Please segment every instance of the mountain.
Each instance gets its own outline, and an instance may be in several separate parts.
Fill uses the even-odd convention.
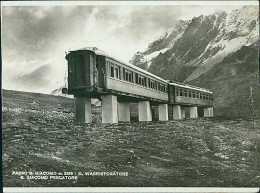
[[[260,103],[259,95],[260,97],[258,82],[258,51],[259,29],[258,7],[254,6],[244,6],[243,8],[234,10],[229,14],[223,11],[217,12],[210,15],[195,17],[191,20],[185,21],[176,21],[171,28],[160,37],[149,44],[147,49],[143,52],[137,52],[129,62],[163,78],[186,83],[207,88],[213,91],[215,96],[215,109],[216,115],[243,117],[249,118],[252,114],[251,100],[249,100],[250,86],[252,87],[255,106]],[[260,105],[256,107],[257,115],[260,119]]]

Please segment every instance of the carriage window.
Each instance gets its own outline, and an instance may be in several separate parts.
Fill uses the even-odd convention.
[[[199,98],[202,99],[202,93],[199,93]]]
[[[196,92],[196,98],[199,98],[199,94],[200,93]]]
[[[119,78],[119,71],[117,66],[115,66],[115,78],[119,79],[117,78]]]
[[[184,90],[184,96],[187,97],[188,95],[187,94],[187,90]]]
[[[183,91],[184,90],[180,89],[180,96],[183,96]]]
[[[192,96],[191,91],[189,91],[189,96],[191,99]]]
[[[122,67],[120,65],[118,68],[119,71],[118,76],[120,80],[122,79],[121,75],[121,71]]]
[[[96,58],[96,66],[98,69],[98,64],[99,62],[97,56]]]
[[[195,92],[192,93],[194,99],[195,97],[196,99],[196,95]]]
[[[135,83],[138,84],[138,74],[136,72],[135,77]]]
[[[179,89],[176,89],[175,91],[175,95],[178,96],[179,96]]]
[[[110,76],[113,77],[114,77],[114,68],[111,64],[110,71]]]
[[[162,85],[162,92],[165,92],[165,85]]]
[[[132,73],[131,72],[127,72],[129,73],[129,82],[132,82]]]
[[[123,68],[123,80],[125,80],[125,68]]]
[[[155,89],[155,83],[152,81],[150,81],[150,87],[151,89]]]
[[[133,82],[133,72],[128,71],[130,70],[123,69],[123,72],[124,80],[129,82]]]
[[[140,77],[139,75],[139,85],[144,86],[145,85],[144,81],[144,77]]]
[[[206,99],[205,94],[203,94],[203,99]]]

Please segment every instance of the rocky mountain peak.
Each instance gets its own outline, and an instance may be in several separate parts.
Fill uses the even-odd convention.
[[[145,51],[137,53],[130,62],[144,69],[165,79],[182,82],[209,89],[214,93],[216,114],[230,116],[242,116],[246,117],[250,116],[251,111],[251,107],[247,100],[250,87],[254,88],[255,95],[255,99],[260,105],[260,95],[257,77],[259,76],[258,72],[259,66],[258,62],[259,20],[259,8],[256,6],[245,6],[240,9],[236,9],[229,13],[223,11],[219,11],[209,15],[202,15],[186,21],[178,21],[174,22],[173,26],[158,38],[150,43]],[[258,114],[260,117],[260,110]]]
[[[215,64],[219,62],[229,54],[236,51],[245,45],[249,45],[257,41],[259,32],[259,25],[257,13],[258,9],[254,6],[245,6],[240,9],[233,10],[229,15],[224,11],[219,11],[209,15],[201,15],[190,20],[184,21],[181,20],[174,22],[173,26],[158,38],[150,43],[145,51],[136,53],[130,63],[131,63],[145,69],[162,77],[163,78],[181,81],[189,81],[199,76],[212,68]],[[181,68],[190,66],[193,69],[184,75],[178,75]],[[199,68],[203,65],[203,69]]]

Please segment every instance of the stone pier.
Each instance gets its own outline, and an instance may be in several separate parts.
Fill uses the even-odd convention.
[[[210,117],[211,117],[215,116],[213,114],[213,107],[210,107]]]
[[[138,103],[138,107],[139,121],[152,121],[152,113],[150,103],[149,101],[139,101]]]
[[[102,123],[118,123],[118,113],[117,96],[111,95],[105,95],[107,96],[102,96],[102,102],[101,106],[102,112]]]
[[[203,109],[204,113],[204,117],[210,117],[210,108],[205,108]]]
[[[118,102],[118,121],[127,122],[131,121],[130,120],[130,103],[126,102]]]
[[[186,108],[185,107],[181,107],[181,119],[184,119],[186,117],[186,113],[185,115],[186,111]]]
[[[173,119],[180,120],[178,119],[182,119],[182,110],[180,105],[173,105]]]
[[[91,110],[91,98],[82,97],[78,98],[76,96],[75,100],[76,114],[76,122],[89,123],[93,122],[92,121]]]
[[[204,117],[213,117],[213,107],[207,107],[209,108],[204,108]]]
[[[168,121],[168,104],[159,104],[158,108],[159,116],[159,121]]]
[[[198,118],[198,114],[197,107],[189,107],[190,111],[190,118]]]

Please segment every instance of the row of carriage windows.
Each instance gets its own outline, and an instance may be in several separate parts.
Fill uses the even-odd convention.
[[[107,63],[108,63],[110,77],[136,84],[145,87],[163,92],[167,92],[167,88],[166,85],[160,83],[150,79],[130,70],[124,68],[120,66],[108,61]],[[185,89],[176,88],[175,92],[176,96],[181,96],[185,97],[202,99],[207,100],[213,100],[213,96],[212,94],[208,94],[196,91],[193,91]]]
[[[150,78],[143,76],[137,73],[120,66],[108,61],[107,63],[108,65],[109,72],[110,77],[117,79],[126,81],[132,83],[155,90],[168,93],[167,92],[167,87],[166,85],[155,81],[150,79]]]
[[[192,98],[195,98],[207,100],[213,100],[213,96],[212,94],[208,94],[196,91],[193,91],[185,89],[175,89],[175,92],[176,96],[180,96]]]

